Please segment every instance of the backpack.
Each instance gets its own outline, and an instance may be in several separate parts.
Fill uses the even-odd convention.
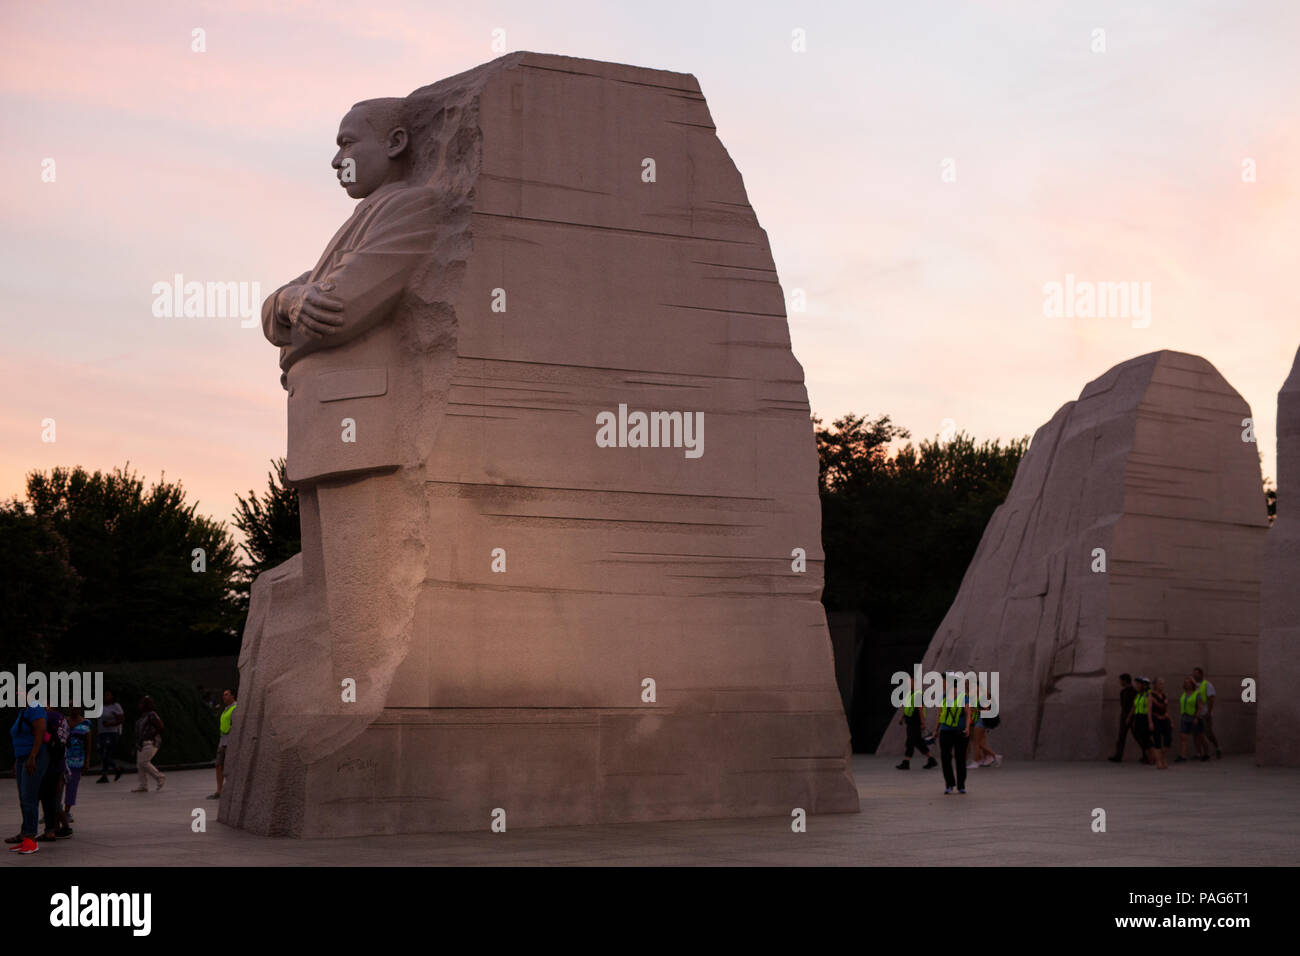
[[[69,769],[83,769],[85,764],[87,738],[89,733],[89,723],[83,719],[79,724],[70,729],[67,750],[67,764]]]
[[[45,745],[51,761],[62,760],[66,753],[70,729],[67,720],[60,712],[47,710],[47,724]],[[51,721],[51,715],[55,717]]]
[[[1000,724],[1000,716],[994,716],[990,717],[981,717],[980,719],[985,729],[988,730],[996,729]]]

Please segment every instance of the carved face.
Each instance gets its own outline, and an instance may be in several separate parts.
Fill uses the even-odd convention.
[[[353,108],[341,121],[337,138],[338,150],[331,162],[340,182],[350,197],[357,199],[364,198],[386,183],[400,179],[402,171],[400,156],[408,142],[405,129],[397,128],[386,135],[376,131],[368,121],[363,108]]]

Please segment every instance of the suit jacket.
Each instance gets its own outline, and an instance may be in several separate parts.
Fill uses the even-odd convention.
[[[420,300],[411,291],[430,266],[436,233],[438,192],[429,187],[390,183],[363,200],[331,240],[315,267],[290,284],[333,282],[332,294],[344,302],[341,327],[316,340],[284,322],[274,312],[279,289],[264,302],[262,317],[265,336],[281,348],[282,383],[288,392],[288,435],[287,478],[295,484],[332,476],[390,469],[402,464],[400,442],[402,422],[417,408],[419,383],[418,357],[402,348],[402,325],[419,319]],[[345,420],[351,419],[355,441],[345,441]]]

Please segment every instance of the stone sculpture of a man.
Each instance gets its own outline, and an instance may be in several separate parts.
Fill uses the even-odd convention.
[[[290,793],[290,805],[271,812],[291,817],[302,809],[291,805],[302,795],[304,769],[360,734],[383,709],[391,680],[409,645],[416,593],[424,574],[424,511],[420,435],[429,430],[421,424],[438,366],[428,330],[433,324],[428,297],[421,292],[429,271],[439,219],[439,191],[410,180],[412,148],[402,98],[358,102],[341,121],[332,166],[350,197],[362,200],[328,244],[315,267],[279,289],[263,303],[263,332],[280,350],[281,381],[288,394],[287,477],[299,492],[303,554],[275,571],[264,606],[251,608],[244,654],[257,660],[249,719],[256,724],[242,738],[238,758],[249,781],[222,816],[237,823],[267,811],[264,802]],[[293,822],[283,819],[269,829],[293,830]]]

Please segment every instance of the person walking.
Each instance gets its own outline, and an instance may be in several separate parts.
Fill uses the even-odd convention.
[[[967,765],[968,769],[993,766],[1000,767],[1003,761],[1003,756],[993,750],[989,741],[989,731],[996,728],[1000,722],[1000,717],[986,717],[982,715],[977,715],[971,733],[971,760]]]
[[[140,782],[133,792],[148,792],[148,780],[152,778],[157,782],[157,790],[161,791],[165,784],[165,776],[153,765],[152,760],[159,750],[162,742],[163,722],[157,713],[151,697],[145,696],[139,704],[140,716],[135,723],[135,738],[137,750],[136,764]]]
[[[1133,705],[1137,692],[1132,683],[1131,675],[1127,673],[1122,673],[1119,678],[1121,689],[1119,701],[1120,709],[1120,717],[1118,734],[1114,754],[1107,759],[1113,762],[1121,762],[1126,741],[1131,724]]]
[[[19,713],[10,731],[15,757],[15,775],[17,780],[21,813],[20,833],[6,840],[11,851],[24,855],[36,853],[40,848],[37,840],[40,788],[48,763],[48,754],[44,745],[46,730],[46,712],[39,702],[30,701]]]
[[[1163,679],[1158,677],[1150,694],[1150,709],[1153,743],[1159,769],[1168,769],[1166,757],[1166,749],[1172,746],[1172,726],[1168,712],[1168,700]]]
[[[1158,765],[1155,751],[1152,742],[1152,727],[1150,711],[1150,679],[1139,675],[1137,679],[1138,691],[1135,697],[1131,722],[1133,734],[1138,743],[1143,756],[1143,764]]]
[[[115,773],[114,782],[120,779],[121,771],[116,762],[115,755],[124,722],[124,712],[121,704],[117,703],[111,690],[105,691],[105,703],[98,721],[98,746],[101,757],[101,774],[96,783],[109,783],[108,773],[110,769]]]
[[[64,803],[64,814],[67,825],[74,822],[72,810],[76,803],[80,779],[88,759],[88,749],[91,726],[89,721],[85,719],[80,708],[70,708],[69,719],[71,727],[66,758],[66,763],[68,771]]]
[[[905,680],[905,687],[908,691],[905,697],[899,720],[906,728],[906,741],[904,758],[895,769],[906,770],[910,769],[910,760],[915,750],[919,750],[928,760],[922,769],[929,769],[938,765],[925,740],[925,711],[921,701],[921,691],[913,686],[912,679],[909,675]]]
[[[1213,713],[1216,693],[1213,684],[1206,679],[1202,668],[1198,667],[1193,669],[1193,678],[1197,685],[1197,691],[1200,697],[1200,713],[1204,738],[1205,753],[1201,759],[1209,760],[1208,749],[1210,743],[1214,746],[1216,759],[1220,759],[1222,755],[1213,727]]]
[[[971,708],[964,692],[957,692],[954,680],[946,689],[946,695],[940,712],[939,733],[941,760],[945,782],[945,796],[955,791],[964,796],[967,771],[966,762],[971,723]]]
[[[1198,712],[1200,699],[1196,683],[1192,677],[1188,676],[1183,681],[1183,692],[1180,696],[1180,752],[1174,762],[1187,762],[1187,743],[1190,736],[1194,741],[1194,753],[1199,754],[1203,746],[1202,727]]]
[[[217,787],[215,793],[209,795],[209,799],[220,799],[224,776],[224,764],[227,751],[227,747],[232,727],[233,714],[237,706],[235,693],[227,688],[223,693],[222,698],[224,709],[219,716],[219,725],[220,735],[215,762],[215,767]]]

